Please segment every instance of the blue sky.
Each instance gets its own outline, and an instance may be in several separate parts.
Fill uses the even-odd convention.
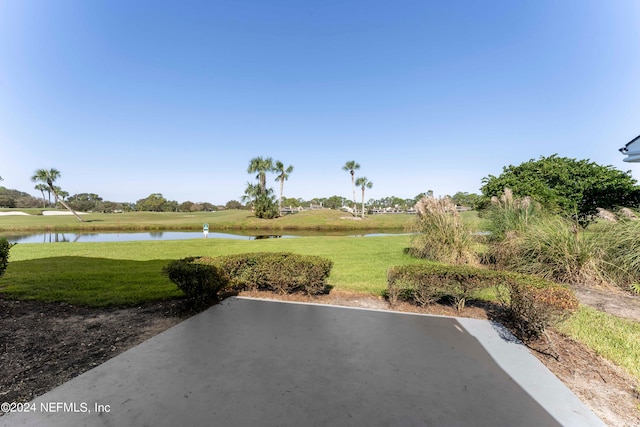
[[[58,184],[71,194],[91,192],[113,201],[135,201],[158,191],[170,200],[221,203],[241,197],[247,182],[254,178],[245,172],[252,156],[270,156],[296,168],[285,185],[285,196],[307,199],[335,195],[351,197],[350,177],[340,169],[347,160],[355,160],[362,165],[358,173],[374,183],[366,199],[388,196],[412,197],[428,189],[439,195],[479,191],[482,177],[501,173],[501,167],[556,153],[632,171],[640,179],[640,165],[624,163],[618,149],[640,133],[640,3],[636,0],[435,1],[269,0],[188,1],[56,0],[1,0],[0,5],[0,173],[4,186],[36,194],[30,177],[36,169],[54,167],[63,172]]]

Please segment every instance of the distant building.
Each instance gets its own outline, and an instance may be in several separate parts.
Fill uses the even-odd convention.
[[[625,145],[625,147],[620,148],[619,151],[623,154],[627,156],[623,161],[628,162],[640,162],[640,135],[635,138]]]

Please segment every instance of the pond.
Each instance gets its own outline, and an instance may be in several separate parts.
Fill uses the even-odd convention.
[[[45,243],[68,242],[116,242],[150,240],[170,240],[201,239],[205,238],[202,231],[147,231],[145,232],[51,232],[29,233],[0,233],[0,238],[5,238],[12,243]],[[299,234],[270,234],[268,230],[251,234],[209,232],[207,238],[212,239],[220,238],[225,239],[253,240],[271,238],[293,238],[303,236],[348,236],[361,237],[392,235],[402,234],[401,232],[395,233],[364,233],[360,231],[332,232],[307,232]]]

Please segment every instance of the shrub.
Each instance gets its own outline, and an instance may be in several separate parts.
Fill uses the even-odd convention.
[[[442,198],[424,197],[416,204],[417,213],[416,218],[410,229],[416,233],[412,240],[411,253],[415,256],[441,262],[453,264],[477,264],[478,260],[475,251],[475,242],[471,233],[462,222],[454,204],[449,197]]]
[[[497,289],[503,303],[509,310],[516,334],[520,338],[527,341],[537,337],[548,327],[567,318],[578,308],[578,301],[570,288],[537,277],[509,272],[483,269],[467,266],[458,266],[434,264],[391,267],[388,272],[388,295],[392,305],[401,299],[423,305],[431,303],[447,295],[452,296],[459,311],[464,308],[465,301],[473,297],[477,291],[493,287]]]
[[[324,258],[283,252],[278,253],[258,252],[225,256],[213,258],[207,258],[204,262],[214,265],[221,269],[230,280],[231,286],[236,289],[259,290],[268,290],[283,294],[288,293],[301,292],[312,295],[325,292],[326,282],[333,265],[332,261]]]
[[[579,226],[558,216],[549,216],[539,219],[516,233],[510,233],[501,242],[497,242],[492,245],[490,252],[498,267],[505,269],[527,274],[532,274],[553,281],[572,284],[597,284],[602,282],[603,277],[599,267],[599,261],[602,256],[602,251],[593,235],[585,233]]]
[[[452,297],[458,311],[462,310],[467,300],[472,299],[477,291],[499,285],[500,274],[492,270],[481,269],[470,266],[458,266],[432,263],[434,264],[412,265],[393,267],[388,270],[388,295],[391,303],[395,304],[399,300],[406,300],[414,302],[422,306],[436,301],[446,296]]]
[[[513,277],[508,281],[509,287],[509,301],[508,306],[513,317],[516,335],[524,341],[535,339],[545,332],[546,328],[554,325],[570,317],[579,308],[579,303],[572,290],[566,286],[532,277],[519,275]]]
[[[223,289],[228,283],[228,279],[226,277],[218,267],[203,262],[203,258],[199,257],[189,257],[182,259],[173,261],[163,268],[163,273],[184,292],[187,297],[193,300],[201,302],[207,302],[215,300],[219,291]]]
[[[0,278],[8,266],[9,254],[10,249],[14,244],[9,243],[6,238],[0,238]]]

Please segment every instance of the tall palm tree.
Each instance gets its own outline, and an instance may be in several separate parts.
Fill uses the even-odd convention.
[[[354,213],[355,215],[356,208],[355,177],[355,170],[356,170],[360,169],[360,165],[356,162],[353,160],[351,161],[347,161],[343,167],[342,168],[343,171],[347,171],[350,172],[352,183],[353,197],[354,209]]]
[[[43,208],[46,208],[46,199],[44,193],[45,191],[49,191],[49,187],[45,184],[40,183],[40,184],[35,185],[35,189],[41,192],[43,201]]]
[[[283,191],[284,181],[288,179],[290,174],[293,172],[294,168],[292,165],[288,166],[285,170],[284,164],[280,161],[276,161],[273,171],[278,174],[275,180],[280,182],[280,196],[278,200],[278,209],[281,214],[282,208]]]
[[[37,169],[31,179],[34,182],[39,182],[47,185],[49,189],[54,195],[57,202],[59,202],[76,217],[79,221],[84,222],[84,220],[60,198],[57,189],[58,187],[54,186],[54,182],[61,176],[60,171],[54,168],[48,170],[44,169]]]
[[[247,171],[249,173],[257,173],[256,177],[259,181],[260,187],[263,192],[266,190],[266,173],[273,170],[273,159],[269,157],[268,158],[256,157],[250,160],[250,164]]]
[[[355,180],[355,185],[360,186],[362,191],[362,211],[361,215],[363,219],[365,215],[365,213],[364,215],[365,209],[365,188],[367,188],[371,189],[373,185],[374,184],[365,177],[360,177]]]

